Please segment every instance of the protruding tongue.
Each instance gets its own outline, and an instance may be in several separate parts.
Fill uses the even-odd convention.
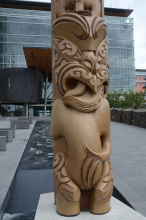
[[[78,96],[82,95],[85,91],[86,89],[86,85],[83,83],[79,81],[77,84],[77,85],[74,89],[70,90],[65,93],[64,97],[69,96]]]

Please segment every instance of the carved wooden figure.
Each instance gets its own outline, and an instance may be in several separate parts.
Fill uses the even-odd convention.
[[[53,68],[52,72],[53,84],[53,103],[51,123],[51,134],[54,141],[54,158],[53,171],[55,190],[55,201],[57,212],[62,215],[71,216],[79,214],[80,210],[89,209],[92,213],[101,214],[108,212],[110,208],[110,200],[113,190],[113,177],[111,165],[109,157],[111,153],[110,128],[110,109],[109,104],[106,98],[108,90],[109,80],[109,71],[108,73],[109,64],[107,60],[108,47],[107,30],[106,24],[103,18],[104,14],[104,9],[103,0],[52,0],[52,64]]]

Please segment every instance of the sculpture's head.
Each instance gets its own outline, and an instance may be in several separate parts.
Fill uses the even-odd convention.
[[[106,97],[108,91],[109,77],[109,71],[108,73],[109,64],[107,60],[108,44],[108,40],[106,36],[107,32],[106,25],[103,19],[96,15],[91,16],[86,10],[83,16],[77,13],[71,13],[63,15],[55,20],[53,27],[53,66],[57,85],[60,92],[64,97],[64,103],[71,106],[76,109],[83,112],[91,112],[97,109],[101,103],[103,98],[107,98]]]

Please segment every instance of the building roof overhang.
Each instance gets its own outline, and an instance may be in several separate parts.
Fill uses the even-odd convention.
[[[52,82],[52,70],[51,53],[51,48],[47,48],[31,47],[23,47],[24,52],[26,61],[28,68],[34,68],[39,70],[43,72],[45,76],[48,71],[48,81],[51,82]]]
[[[105,7],[105,15],[108,16],[114,16],[123,17],[127,17],[134,11],[130,9],[125,9],[111,8]]]
[[[34,0],[0,0],[0,7],[12,8],[21,9],[29,9],[36,10],[51,11],[51,4],[49,0],[48,1],[44,0],[40,1]],[[130,9],[125,9],[113,8],[105,7],[104,9],[106,17],[107,16],[112,16],[127,17],[134,11]]]

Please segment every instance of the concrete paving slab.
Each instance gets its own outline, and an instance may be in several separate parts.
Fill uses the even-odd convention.
[[[146,217],[146,197],[145,193],[146,189],[146,136],[146,129],[133,126],[115,122],[111,122],[111,137],[112,149],[111,162],[113,170],[114,176],[114,185],[135,209]]]

